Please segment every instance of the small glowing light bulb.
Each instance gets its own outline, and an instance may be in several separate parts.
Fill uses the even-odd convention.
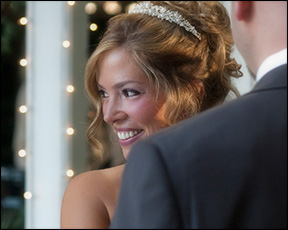
[[[25,17],[23,17],[18,20],[18,21],[20,25],[26,25],[28,23],[28,19]]]
[[[26,59],[21,59],[19,62],[19,64],[23,67],[27,66],[28,63]]]
[[[66,91],[69,93],[73,93],[75,89],[73,85],[69,85],[66,87]]]
[[[66,133],[69,135],[73,135],[75,131],[74,130],[74,129],[70,127],[71,128],[67,128]]]
[[[96,31],[98,28],[97,24],[93,23],[90,25],[90,30],[92,31]]]
[[[70,6],[74,6],[75,5],[75,1],[68,1],[68,5]]]
[[[70,47],[71,43],[70,45],[70,41],[66,40],[65,41],[64,40],[62,44],[64,48],[66,48]]]
[[[32,197],[32,193],[28,191],[26,191],[23,195],[24,198],[27,199],[31,199]]]
[[[74,175],[74,171],[71,169],[70,169],[66,171],[66,175],[69,177],[73,177]]]
[[[85,12],[90,15],[94,14],[97,10],[97,5],[94,3],[90,2],[86,4],[85,7]]]
[[[25,157],[26,155],[26,151],[24,149],[20,149],[18,152],[18,156],[21,157]]]
[[[25,113],[29,110],[28,109],[26,105],[21,105],[18,109],[19,112],[21,113]]]

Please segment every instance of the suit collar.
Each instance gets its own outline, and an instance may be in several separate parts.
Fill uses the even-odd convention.
[[[256,82],[257,82],[267,73],[276,68],[282,65],[287,64],[287,48],[284,49],[266,58],[260,66],[257,72],[256,77]]]
[[[280,66],[270,71],[263,76],[256,84],[252,91],[264,90],[276,88],[286,88],[287,90],[287,63],[285,64]]]

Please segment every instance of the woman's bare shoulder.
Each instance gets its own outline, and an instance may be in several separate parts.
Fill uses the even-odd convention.
[[[75,228],[76,226],[80,228],[105,228],[109,226],[110,220],[109,213],[107,207],[107,201],[114,199],[119,182],[120,178],[116,178],[122,175],[122,166],[115,167],[99,170],[94,170],[82,173],[78,175],[70,181],[66,189],[63,197],[61,213],[61,228]]]

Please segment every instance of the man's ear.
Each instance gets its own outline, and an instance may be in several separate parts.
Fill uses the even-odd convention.
[[[251,18],[253,10],[253,1],[236,1],[232,3],[234,8],[233,11],[234,9],[236,19],[240,21],[249,21],[250,17]]]

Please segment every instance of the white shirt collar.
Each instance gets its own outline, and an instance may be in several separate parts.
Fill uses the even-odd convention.
[[[268,57],[263,61],[258,70],[256,76],[256,80],[257,82],[267,73],[273,69],[281,65],[286,64],[287,64],[287,48],[284,49]]]

